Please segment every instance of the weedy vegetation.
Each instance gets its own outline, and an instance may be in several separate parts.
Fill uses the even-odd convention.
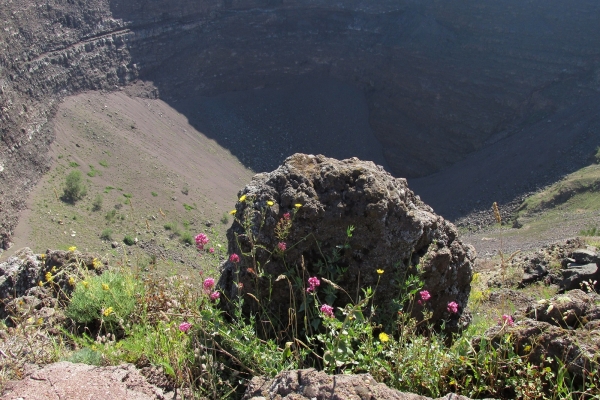
[[[361,288],[358,296],[349,296],[334,281],[344,271],[336,265],[339,255],[324,255],[328,267],[321,276],[306,276],[302,265],[290,267],[287,274],[270,278],[254,261],[258,249],[254,247],[242,254],[226,254],[218,238],[202,232],[193,237],[186,229],[180,240],[195,246],[198,254],[209,266],[190,275],[180,273],[170,262],[156,257],[124,258],[100,275],[84,272],[68,280],[73,290],[60,296],[67,319],[42,353],[36,348],[37,362],[49,362],[62,359],[98,365],[129,363],[149,363],[161,368],[176,386],[189,389],[195,398],[225,399],[242,397],[247,381],[257,375],[272,377],[285,370],[313,367],[331,373],[369,373],[378,381],[399,390],[438,398],[450,392],[475,398],[562,399],[598,398],[600,383],[598,363],[590,365],[586,379],[582,381],[570,376],[560,359],[544,360],[543,365],[531,365],[525,356],[518,354],[505,328],[513,324],[512,317],[497,309],[485,310],[491,317],[478,320],[463,332],[452,334],[433,328],[429,306],[433,296],[424,288],[418,266],[415,273],[399,279],[400,296],[388,300],[394,316],[384,325],[374,320],[379,307],[372,302],[379,286]],[[281,321],[269,308],[260,306],[268,300],[269,292],[229,300],[216,284],[218,268],[225,256],[234,265],[255,265],[254,276],[285,282],[302,293],[288,321]],[[298,208],[282,215],[277,227],[278,243],[261,250],[283,259],[294,244],[286,241]],[[485,309],[490,292],[475,273],[469,306],[474,313]],[[43,322],[28,320],[26,315],[17,315],[6,321],[25,337],[43,329]],[[262,222],[231,213],[245,228],[244,239],[252,244]],[[23,366],[5,362],[0,368],[3,378],[17,375]],[[501,326],[501,334],[491,341],[482,334],[486,329],[496,325]],[[257,313],[243,313],[245,300],[258,303]],[[334,298],[349,298],[344,307],[332,307]],[[412,312],[416,303],[425,308],[418,320]],[[63,272],[59,269],[43,285],[51,285]],[[165,223],[164,229],[177,231],[177,223]],[[107,228],[101,235],[104,240],[110,240],[112,232]],[[376,270],[380,279],[386,279],[390,271]],[[134,245],[133,236],[125,235],[124,243]],[[456,303],[450,302],[447,311],[456,313]],[[354,229],[349,226],[345,236],[351,237]],[[346,250],[345,243],[339,243],[339,251]],[[240,201],[252,202],[252,198],[244,196]]]

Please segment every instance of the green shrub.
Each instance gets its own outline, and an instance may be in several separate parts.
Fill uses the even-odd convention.
[[[151,195],[154,197],[157,197],[158,195],[158,193],[153,191],[152,193],[151,191]]]
[[[117,210],[113,209],[111,211],[107,212],[106,216],[105,214],[105,219],[110,222],[112,222],[116,216],[117,212]]]
[[[582,230],[578,233],[582,236],[600,236],[600,229],[599,229],[595,227],[589,227],[587,228]]]
[[[99,160],[99,164],[104,167],[107,168],[108,166],[108,165],[107,161],[103,160],[101,160],[100,162]]]
[[[130,235],[125,235],[123,241],[126,245],[131,246],[135,244],[135,239]]]
[[[77,283],[70,302],[66,310],[65,315],[79,325],[84,325],[91,330],[103,328],[105,331],[114,333],[118,331],[123,321],[127,321],[135,309],[136,305],[136,294],[142,293],[143,287],[133,276],[118,272],[109,271],[97,276],[93,276],[83,281]]]
[[[107,241],[111,241],[112,239],[112,229],[108,228],[105,228],[101,233],[100,238],[103,240]]]
[[[92,204],[92,210],[95,211],[100,211],[102,208],[103,202],[103,198],[99,193],[95,198]]]
[[[177,231],[177,224],[174,222],[168,222],[170,223],[165,223],[163,226],[165,230],[169,231],[169,230],[173,231]]]
[[[190,211],[195,209],[195,207],[191,205],[189,205],[185,203],[184,202],[183,207],[188,211]]]
[[[86,347],[74,352],[71,356],[64,360],[74,363],[80,363],[89,365],[102,366],[102,355],[98,352]]]
[[[194,244],[194,238],[193,236],[190,232],[186,231],[184,232],[183,232],[180,239],[182,243],[192,245]]]
[[[222,224],[226,225],[227,224],[229,223],[229,217],[228,213],[224,212],[220,220]]]
[[[87,194],[87,190],[83,182],[81,171],[77,170],[74,170],[67,175],[65,182],[65,186],[63,192],[63,200],[70,202],[74,202],[82,198]]]
[[[73,168],[75,168],[79,166],[80,165],[76,162],[72,161],[73,162],[69,162],[69,166]]]
[[[86,174],[90,177],[95,177],[95,176],[100,174],[100,172],[99,171],[95,169],[93,165],[89,165],[90,169],[90,171]]]

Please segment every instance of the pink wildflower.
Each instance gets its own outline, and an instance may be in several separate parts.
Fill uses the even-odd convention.
[[[512,326],[514,325],[514,321],[512,317],[512,316],[505,314],[503,315],[502,315],[500,323],[505,325]]]
[[[215,284],[215,280],[212,278],[206,278],[203,283],[204,290],[208,292],[209,292],[214,288]]]
[[[447,311],[453,314],[459,313],[458,312],[458,305],[456,302],[452,301],[453,302],[449,302],[447,306]]]
[[[332,306],[325,304],[323,304],[320,309],[321,312],[327,317],[332,318],[334,317],[333,308]]]
[[[215,249],[211,247],[208,251],[210,252],[208,253],[212,253],[211,254],[215,252]]]
[[[201,233],[195,236],[195,241],[198,248],[198,249],[202,250],[204,247],[209,241],[208,237],[203,233]]]
[[[191,329],[192,325],[192,324],[188,322],[184,322],[179,325],[179,329],[180,331],[185,333],[189,331]]]
[[[210,295],[210,297],[211,301],[215,301],[220,298],[220,292],[216,291],[214,292]]]
[[[419,292],[420,297],[420,301],[419,299],[417,304],[422,305],[431,298],[431,297],[430,293],[426,290],[423,290]]]
[[[283,218],[286,220],[290,220],[291,216],[289,212],[283,214]]]
[[[284,251],[286,250],[287,246],[285,242],[279,242],[278,245],[278,249],[283,252]]]
[[[316,289],[320,284],[320,280],[316,277],[310,277],[308,280],[309,288],[307,288],[307,292],[314,292]]]
[[[240,256],[235,253],[234,253],[230,255],[229,260],[230,261],[236,263],[238,263],[240,260]]]

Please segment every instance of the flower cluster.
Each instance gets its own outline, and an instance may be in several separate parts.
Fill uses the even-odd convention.
[[[329,305],[325,304],[324,304],[320,307],[320,311],[324,314],[323,315],[329,318],[333,318],[334,316],[333,307]]]
[[[514,325],[514,321],[511,315],[503,314],[500,320],[500,324],[503,325],[513,326]]]
[[[213,290],[215,286],[215,279],[213,278],[206,278],[203,283],[203,289],[206,294],[209,295],[210,300],[214,302],[215,301],[220,298],[220,292],[216,291],[213,291]]]
[[[310,277],[308,280],[309,288],[307,288],[307,292],[312,293],[310,292],[315,292],[317,287],[320,285],[320,280],[316,277]]]
[[[431,297],[430,293],[426,290],[423,290],[419,292],[420,299],[417,301],[419,305],[424,305]]]
[[[230,255],[229,260],[231,262],[237,263],[240,262],[240,256],[235,253],[234,253]]]
[[[447,306],[447,311],[451,313],[451,314],[455,314],[458,313],[458,305],[456,302],[452,301],[453,302],[449,302]]]
[[[206,278],[203,283],[203,287],[206,292],[210,292],[214,287],[215,285],[215,279],[213,278]]]
[[[94,258],[92,262],[94,270],[95,269],[100,269],[103,265],[103,263],[99,260],[96,258]]]
[[[186,333],[191,329],[192,325],[191,323],[187,322],[182,322],[179,326],[179,330],[184,333]]]
[[[279,250],[283,252],[284,251],[286,250],[287,246],[285,242],[279,242],[278,245],[277,244]]]
[[[209,242],[209,240],[206,234],[202,233],[199,233],[199,234],[195,236],[195,239],[196,245],[199,250],[203,250],[205,245]]]

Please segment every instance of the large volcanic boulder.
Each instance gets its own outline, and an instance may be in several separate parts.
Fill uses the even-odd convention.
[[[431,298],[422,305],[413,300],[410,307],[404,302],[402,312],[412,312],[415,317],[423,318],[423,306],[432,311],[431,322],[438,324],[446,320],[446,327],[451,328],[467,322],[461,317],[469,296],[475,250],[457,239],[457,229],[438,215],[409,190],[405,179],[394,178],[380,166],[354,158],[340,161],[322,156],[294,154],[273,172],[257,174],[241,192],[236,208],[235,221],[227,233],[229,253],[242,256],[238,262],[226,261],[219,285],[228,299],[244,298],[244,312],[268,311],[285,324],[289,319],[291,309],[300,314],[309,276],[321,278],[321,285],[315,289],[321,302],[341,307],[363,295],[361,289],[369,287],[375,289],[376,318],[382,322],[392,323],[401,306],[402,284],[410,274],[420,275]],[[332,281],[344,290],[337,289],[322,278]],[[348,235],[350,225],[355,229]]]

